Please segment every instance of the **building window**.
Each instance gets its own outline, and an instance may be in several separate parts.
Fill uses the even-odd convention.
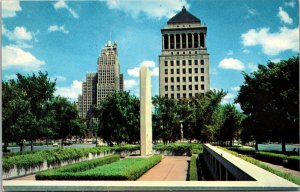
[[[191,54],[191,51],[189,51],[189,54]]]
[[[165,97],[168,97],[168,94],[165,94]]]
[[[173,55],[173,52],[171,52],[171,55]]]
[[[180,89],[180,86],[178,84],[177,86],[177,91],[181,90]]]
[[[180,61],[178,60],[176,62],[178,67],[180,65]]]
[[[171,69],[171,74],[174,74],[174,69]]]
[[[177,98],[180,98],[180,94],[177,94]]]
[[[184,50],[183,53],[184,54],[185,54]]]
[[[189,70],[189,74],[192,74],[192,69],[191,68],[187,69]]]
[[[168,91],[168,86],[165,86],[165,91]]]
[[[191,67],[192,64],[192,60],[188,60],[188,63]]]
[[[165,61],[165,66],[168,66],[168,61]]]
[[[172,85],[171,87],[171,91],[174,91],[174,86]]]
[[[192,90],[192,85],[189,85],[189,90]]]
[[[186,88],[186,85],[183,85],[183,89],[185,92]]]
[[[198,65],[198,60],[194,60],[194,64],[197,65]]]
[[[195,90],[198,90],[198,85],[195,85]]]
[[[168,69],[165,69],[165,74],[168,74]]]
[[[174,62],[172,61],[170,61],[170,65],[173,66],[174,64]]]
[[[201,68],[201,73],[204,73],[204,68]]]
[[[204,60],[201,60],[201,65],[204,65]]]
[[[183,77],[183,82],[186,82],[186,77]]]
[[[186,69],[183,69],[183,74],[187,73],[186,72]]]
[[[176,72],[178,74],[180,74],[180,69],[177,69]]]
[[[165,83],[168,83],[168,78],[166,77],[165,79]]]
[[[201,76],[201,81],[204,82],[204,76]]]
[[[177,52],[177,55],[179,55],[179,52]]]
[[[175,78],[177,79],[177,82],[180,82],[180,77]]]
[[[171,94],[171,98],[174,99],[174,94]]]
[[[192,93],[189,93],[189,97],[191,98],[192,97]]]
[[[189,77],[189,82],[192,82],[192,77]]]
[[[204,90],[204,85],[201,85],[201,90]]]
[[[195,76],[195,81],[198,82],[198,76]]]
[[[197,54],[197,51],[195,51],[195,54]]]
[[[183,97],[184,98],[186,98],[186,94],[184,92]]]
[[[174,77],[171,77],[171,81],[173,84],[174,80]]]
[[[184,59],[182,62],[183,67],[184,65],[185,67],[186,62]]]
[[[194,70],[197,75],[198,72],[198,68],[195,68]]]

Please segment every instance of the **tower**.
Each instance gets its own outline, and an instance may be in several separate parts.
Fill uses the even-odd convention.
[[[160,56],[159,54],[159,92],[160,96],[171,98],[189,98],[197,95],[198,94],[203,94],[210,89],[209,69],[209,55],[207,52],[206,41],[207,27],[201,24],[201,20],[196,17],[187,11],[184,6],[181,11],[173,17],[167,22],[167,26],[161,29],[162,37],[162,51]]]

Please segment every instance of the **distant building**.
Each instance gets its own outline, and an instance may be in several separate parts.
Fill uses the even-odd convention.
[[[118,51],[116,42],[112,45],[110,40],[101,51],[101,53],[98,58],[98,68],[97,73],[86,73],[86,81],[82,85],[82,95],[79,95],[78,100],[79,112],[79,116],[84,119],[90,119],[93,117],[92,110],[92,106],[99,106],[100,102],[108,95],[117,91],[123,91],[123,74],[120,74],[120,69],[118,59]]]
[[[167,26],[161,29],[162,37],[162,52],[159,56],[159,92],[160,96],[164,96],[170,98],[189,98],[198,94],[203,94],[210,89],[209,68],[209,55],[207,52],[206,42],[207,27],[201,24],[200,20],[187,11],[184,6],[181,11],[173,17],[167,22]]]

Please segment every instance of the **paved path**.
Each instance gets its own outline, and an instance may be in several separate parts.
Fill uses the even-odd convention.
[[[11,180],[37,180],[35,178],[35,174],[31,174],[33,175],[29,175],[21,177],[19,177]]]
[[[188,162],[190,159],[190,157],[182,156],[165,156],[165,157],[162,161],[147,172],[136,181],[185,181],[187,180]]]

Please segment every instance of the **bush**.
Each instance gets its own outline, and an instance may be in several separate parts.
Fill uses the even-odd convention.
[[[127,158],[123,160],[114,162],[109,164],[105,164],[101,166],[96,166],[90,169],[83,171],[77,171],[80,169],[81,163],[78,163],[78,166],[74,166],[77,168],[66,168],[62,167],[63,171],[59,170],[52,170],[46,171],[41,174],[37,174],[39,175],[35,177],[40,180],[44,179],[53,180],[135,180],[145,173],[148,170],[161,161],[163,155],[153,155],[152,157],[146,158]],[[86,168],[89,166],[83,166]],[[68,170],[69,172],[65,171]]]
[[[162,151],[169,151],[174,153],[174,155],[182,155],[186,153],[187,155],[191,155],[192,153],[191,151],[194,149],[198,149],[200,152],[200,154],[203,150],[203,148],[201,144],[189,143],[171,143],[173,144],[161,145],[155,145],[154,148],[155,150]]]
[[[189,170],[189,181],[198,181],[198,173],[197,162],[197,158],[196,156],[192,156],[190,161]]]
[[[108,156],[97,159],[91,160],[64,166],[59,168],[43,171],[36,174],[36,179],[38,180],[42,180],[46,179],[50,180],[55,179],[61,179],[61,180],[70,178],[70,174],[71,175],[74,173],[80,172],[95,168],[95,167],[100,166],[114,162],[118,161],[120,158],[120,156],[118,155],[110,155],[112,156]]]

